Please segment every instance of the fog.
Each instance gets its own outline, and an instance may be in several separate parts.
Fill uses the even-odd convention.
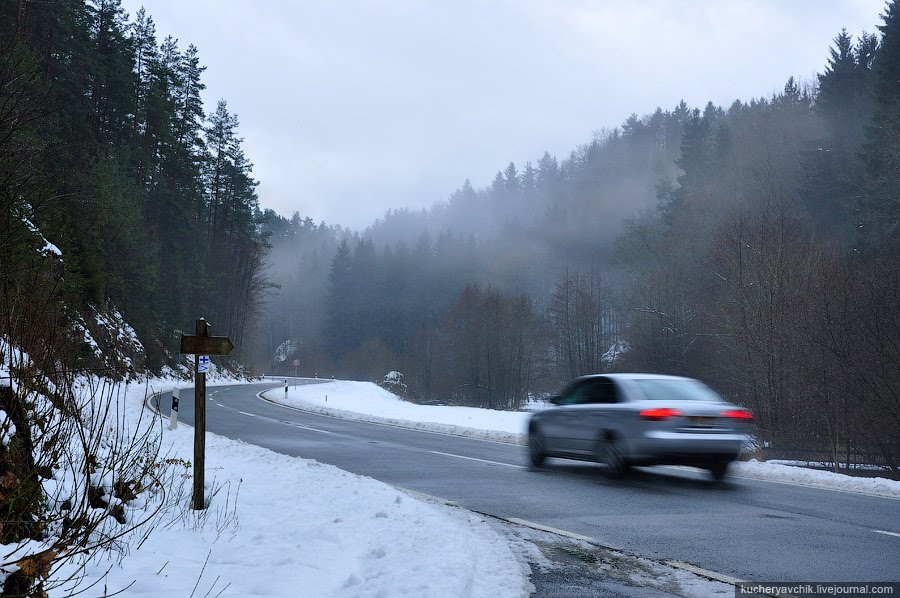
[[[563,160],[576,147],[590,141],[592,131],[619,126],[632,112],[642,116],[658,107],[672,108],[681,100],[700,108],[709,100],[720,106],[777,92],[790,75],[809,80],[823,68],[832,38],[845,26],[852,33],[875,30],[883,0],[728,0],[617,2],[567,2],[506,0],[421,3],[393,0],[373,4],[347,1],[242,3],[205,0],[125,0],[124,5],[133,15],[143,4],[161,31],[198,46],[205,70],[207,111],[223,96],[241,120],[246,153],[255,166],[261,204],[289,217],[295,210],[314,219],[362,231],[389,209],[426,209],[444,200],[468,178],[477,190],[491,185],[495,173],[512,161],[521,169],[547,152]]]
[[[314,371],[333,369],[359,375],[374,375],[392,359],[402,362],[413,347],[416,337],[440,325],[467,284],[527,299],[536,310],[546,309],[564,273],[598,274],[611,283],[622,276],[615,270],[616,246],[626,224],[658,210],[661,183],[675,184],[682,129],[692,113],[684,102],[667,111],[660,109],[642,118],[632,117],[619,128],[594,135],[592,140],[571,150],[563,160],[546,153],[520,165],[510,162],[496,172],[491,185],[476,189],[468,180],[445,200],[419,210],[404,208],[390,210],[361,232],[319,223],[298,213],[290,220],[279,220],[271,238],[270,273],[279,286],[270,305],[272,316],[266,334],[270,350],[285,340],[295,340],[304,363]],[[358,359],[373,359],[371,372],[344,369],[349,352],[357,351],[371,341],[373,354]],[[349,280],[354,298],[343,297],[340,282],[343,269]],[[334,308],[346,299],[356,302],[348,314]],[[343,330],[343,319],[357,319],[352,331]],[[345,243],[346,263],[338,264],[341,243]]]

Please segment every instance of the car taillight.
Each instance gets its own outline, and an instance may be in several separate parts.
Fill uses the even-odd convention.
[[[733,419],[749,422],[753,420],[753,415],[749,410],[741,409],[736,410],[730,410],[722,412],[721,416]]]
[[[650,409],[641,410],[639,414],[641,418],[653,421],[659,421],[681,415],[681,412],[675,409],[667,408],[654,408]]]

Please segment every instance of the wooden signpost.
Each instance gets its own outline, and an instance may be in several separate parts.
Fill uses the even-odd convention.
[[[229,337],[209,335],[211,327],[205,319],[201,318],[196,321],[196,334],[192,336],[182,335],[181,339],[180,354],[194,354],[195,382],[195,395],[194,404],[195,408],[194,425],[195,430],[194,447],[194,480],[192,506],[194,510],[201,510],[205,508],[204,492],[205,456],[206,398],[206,368],[200,368],[201,356],[216,355],[227,355],[235,348]]]

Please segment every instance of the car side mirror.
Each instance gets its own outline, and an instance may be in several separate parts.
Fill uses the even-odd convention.
[[[554,405],[559,405],[561,400],[561,395],[552,395],[546,400],[550,403]]]

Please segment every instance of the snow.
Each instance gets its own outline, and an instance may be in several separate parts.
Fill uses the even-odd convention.
[[[313,384],[291,385],[292,379],[288,379],[288,393],[281,389],[270,390],[264,394],[264,398],[286,405],[324,414],[342,416],[347,418],[385,423],[426,430],[508,442],[521,442],[527,427],[529,412],[511,412],[467,407],[419,405],[405,401],[375,384],[368,382],[307,380]]]
[[[617,341],[607,350],[601,358],[604,363],[612,365],[623,355],[628,352],[630,348],[628,343],[624,341]]]
[[[25,217],[22,217],[22,221],[31,232],[39,237],[44,242],[44,246],[38,251],[44,255],[52,254],[62,258],[62,253],[57,246],[46,239],[36,225],[29,219]]]
[[[296,350],[291,340],[286,340],[277,347],[274,354],[275,360],[279,363],[283,363],[293,356]]]
[[[16,432],[16,427],[5,411],[0,408],[0,442],[4,447],[8,446],[12,438]]]
[[[405,394],[408,387],[406,383],[402,381],[404,377],[401,372],[392,370],[385,375],[381,386],[391,391],[398,391],[402,394]]]
[[[98,344],[89,331],[83,322],[79,319],[74,323],[73,327],[83,335],[85,343],[89,346],[96,357],[102,358],[103,354]]]
[[[189,510],[192,469],[186,467],[168,492],[181,496],[177,508],[165,509],[149,537],[137,539],[123,549],[87,562],[80,588],[96,581],[110,594],[123,589],[122,596],[394,596],[460,596],[492,598],[530,594],[530,566],[495,529],[475,513],[423,500],[380,482],[307,459],[295,458],[209,433],[206,442],[207,511]],[[193,459],[193,429],[188,425],[169,430],[162,426],[165,460],[184,464]],[[132,385],[125,394],[126,416],[133,426],[143,406],[147,387]],[[1,562],[10,562],[6,555],[15,551],[17,558],[41,549],[39,545],[0,546]],[[143,507],[154,508],[140,499],[127,504],[128,522],[140,521]],[[72,485],[63,473],[44,483],[49,492]],[[107,472],[94,474],[92,482],[110,493],[113,478]],[[152,381],[154,390],[171,389],[175,381]],[[75,588],[64,586],[50,591],[50,596],[66,596]],[[61,577],[76,570],[73,562],[58,572]]]
[[[57,246],[50,242],[44,239],[46,243],[44,247],[39,251],[45,255],[48,254],[53,254],[59,257],[62,257],[62,252]]]
[[[753,459],[747,462],[736,463],[733,467],[733,474],[741,477],[807,486],[863,494],[900,498],[900,481],[891,480],[883,478],[856,477],[832,472],[770,462],[761,462]]]
[[[123,345],[139,353],[143,353],[144,349],[142,344],[138,338],[136,331],[125,320],[123,315],[116,308],[111,308],[107,315],[92,305],[90,307],[94,314],[95,320],[98,326],[107,330],[117,345]]]
[[[124,320],[124,316],[116,308],[111,308],[105,313],[90,304],[89,308],[93,315],[93,328],[107,344],[116,365],[123,365],[130,370],[133,366],[133,361],[129,354],[144,354],[144,348],[137,335],[136,331]],[[79,316],[74,322],[72,326],[75,332],[81,336],[96,358],[104,360],[104,354],[99,344],[90,331],[85,321]]]

